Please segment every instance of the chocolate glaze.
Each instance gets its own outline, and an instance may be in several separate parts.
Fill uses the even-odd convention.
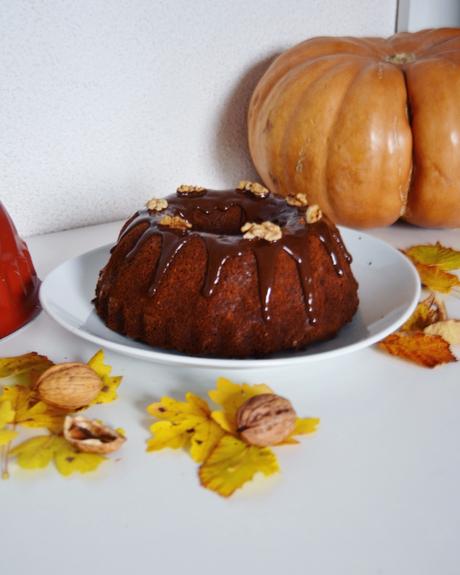
[[[228,259],[241,256],[249,251],[254,254],[257,264],[260,299],[264,321],[270,321],[270,299],[274,278],[274,266],[278,253],[282,250],[295,260],[302,287],[308,320],[312,324],[316,324],[315,305],[312,290],[312,271],[309,264],[307,235],[315,234],[329,255],[334,271],[341,277],[344,273],[336,252],[341,251],[347,261],[351,263],[351,257],[345,248],[337,231],[324,217],[314,224],[305,224],[304,210],[289,205],[283,198],[272,195],[262,198],[249,192],[236,190],[222,191],[206,190],[200,194],[190,195],[175,195],[167,197],[168,209],[155,213],[146,209],[138,212],[128,221],[120,233],[119,241],[134,228],[142,224],[148,224],[132,249],[126,255],[127,260],[133,258],[145,241],[153,235],[161,236],[162,242],[161,252],[148,294],[154,296],[161,281],[176,256],[193,237],[199,237],[204,243],[207,253],[207,268],[201,293],[206,297],[211,296],[219,282],[222,269]],[[274,243],[261,239],[245,240],[240,229],[245,222],[260,223],[270,221],[282,227],[283,237]],[[166,215],[179,216],[192,223],[192,229],[184,231],[160,226],[159,222]],[[223,233],[216,232],[213,216],[223,215],[231,210],[235,212],[231,219],[237,222]]]

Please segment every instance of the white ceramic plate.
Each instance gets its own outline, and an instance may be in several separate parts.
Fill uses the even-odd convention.
[[[352,322],[343,328],[334,339],[309,346],[305,351],[280,354],[260,359],[227,359],[197,357],[150,347],[144,344],[123,336],[107,328],[95,313],[92,301],[99,271],[108,260],[110,246],[102,247],[62,263],[47,276],[41,287],[40,298],[43,307],[61,326],[80,337],[117,352],[141,359],[164,364],[229,369],[262,368],[308,362],[329,358],[364,348],[380,340],[395,330],[410,316],[420,298],[420,282],[415,268],[401,253],[384,242],[364,233],[342,228],[341,232],[345,243],[353,258],[352,268],[359,285],[360,306]]]

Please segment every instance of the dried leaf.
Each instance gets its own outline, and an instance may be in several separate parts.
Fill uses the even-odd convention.
[[[219,442],[208,458],[201,466],[199,470],[200,481],[203,486],[216,492],[222,496],[228,497],[253,478],[256,473],[262,473],[267,477],[279,471],[279,467],[276,457],[270,449],[249,445],[237,438],[226,434]]]
[[[300,435],[310,434],[316,432],[320,422],[320,419],[316,418],[298,418],[296,421],[296,425],[294,430],[292,434],[293,436]]]
[[[153,436],[147,443],[147,451],[156,451],[168,447],[176,449],[182,447],[188,446],[192,457],[197,463],[203,462],[224,434],[224,432],[220,427],[211,417],[210,409],[206,402],[192,393],[186,393],[185,402],[180,402],[168,397],[163,397],[160,402],[154,403],[146,407],[149,413],[161,420],[151,425],[150,430]]]
[[[416,363],[423,366],[432,368],[443,363],[455,362],[456,360],[450,349],[449,345],[442,337],[435,335],[429,335],[419,332],[412,332],[406,334],[400,333],[396,333],[387,337],[379,343],[380,347],[391,354]]]
[[[153,437],[147,441],[147,451],[158,451],[165,448],[179,449],[188,445],[189,437],[187,433],[186,434],[187,424],[175,424],[169,421],[162,421],[154,423],[149,427]]]
[[[16,457],[18,465],[25,469],[38,469],[47,467],[52,460],[58,472],[66,476],[70,475],[77,472],[81,473],[85,473],[96,470],[106,458],[101,455],[89,453],[80,453],[73,447],[62,437],[54,435],[45,435],[31,438],[16,446],[9,454]]]
[[[449,293],[460,285],[460,281],[456,275],[447,272],[433,265],[427,265],[416,262],[413,262],[419,274],[422,284],[430,290],[448,294]]]
[[[0,446],[2,446],[6,445],[16,438],[18,436],[18,432],[8,429],[0,429]]]
[[[15,412],[12,406],[11,401],[6,400],[0,403],[0,428],[3,428],[7,424],[13,422],[15,417]]]
[[[16,376],[26,372],[34,371],[37,374],[40,374],[53,365],[53,362],[46,357],[35,352],[31,352],[23,355],[3,358],[0,359],[0,378]]]
[[[436,244],[426,244],[413,246],[405,250],[405,253],[415,262],[427,265],[433,265],[445,271],[460,269],[460,251],[448,247],[444,247],[441,243],[437,242]]]
[[[117,390],[122,381],[122,376],[110,376],[112,369],[110,365],[104,363],[104,352],[101,348],[88,362],[88,366],[92,368],[102,380],[103,384],[100,392],[91,403],[94,404],[100,404],[109,403],[117,399]]]
[[[444,303],[433,294],[431,294],[419,303],[411,316],[403,325],[399,330],[405,332],[416,331],[423,331],[428,326],[439,321],[447,320],[447,313]]]
[[[212,412],[212,418],[226,431],[235,434],[237,429],[236,422],[236,413],[239,407],[251,397],[266,393],[274,393],[266,384],[251,385],[247,384],[236,384],[226,378],[220,377],[217,381],[216,389],[209,392],[209,396],[214,402],[222,407],[221,411],[217,410]]]
[[[38,400],[34,392],[30,387],[19,385],[13,386],[4,386],[3,392],[0,396],[0,404],[8,401],[15,414],[11,424],[34,428],[41,427],[47,428],[51,432],[58,433],[62,430],[64,418],[64,414],[60,411]]]
[[[430,325],[424,329],[424,333],[428,335],[434,335],[441,336],[444,340],[453,345],[460,344],[460,320],[451,319],[451,320],[439,321]]]

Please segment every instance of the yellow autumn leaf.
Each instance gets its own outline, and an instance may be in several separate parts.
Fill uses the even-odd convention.
[[[147,442],[147,451],[158,451],[165,448],[179,449],[186,446],[187,442],[189,441],[189,437],[186,432],[187,426],[186,424],[175,424],[169,421],[160,421],[151,425],[150,430],[153,436]]]
[[[445,271],[460,269],[460,251],[442,245],[442,244],[438,242],[435,244],[426,244],[413,246],[405,250],[405,253],[414,261],[421,264],[429,265],[433,265]]]
[[[11,429],[4,429],[6,425],[13,422],[15,416],[15,412],[12,408],[10,401],[5,401],[0,404],[0,446],[6,445],[16,437],[17,437],[18,433]]]
[[[216,389],[208,392],[210,399],[222,407],[222,410],[213,411],[211,415],[214,420],[226,431],[235,434],[237,430],[236,419],[236,414],[240,406],[250,398],[257,395],[274,392],[267,385],[263,384],[250,385],[248,384],[237,384],[225,378],[221,377],[217,379]]]
[[[169,397],[164,397],[158,402],[152,404],[147,407],[147,412],[161,420],[151,425],[150,430],[153,437],[147,441],[147,451],[156,451],[167,447],[175,449],[186,446],[190,448],[190,454],[195,461],[200,463],[205,459],[224,433],[217,423],[212,419],[210,409],[206,402],[189,391],[185,397],[185,401],[181,402]]]
[[[18,432],[8,429],[0,429],[0,446],[2,446],[6,445],[16,438],[18,436]]]
[[[293,430],[292,436],[310,434],[316,432],[320,422],[320,418],[297,418],[294,431]]]
[[[5,400],[0,403],[0,428],[3,428],[5,425],[14,421],[15,413],[10,400]]]
[[[200,481],[203,486],[225,497],[232,495],[235,491],[253,478],[255,474],[260,473],[269,476],[279,471],[279,466],[275,455],[269,448],[252,446],[231,435],[224,435],[204,463],[200,466],[199,473]]]
[[[411,316],[403,325],[399,330],[403,332],[422,331],[428,326],[434,323],[447,319],[447,313],[444,303],[433,294],[431,294],[426,298],[419,302],[415,310]]]
[[[223,437],[225,433],[219,425],[211,419],[207,420],[196,424],[194,432],[190,440],[190,454],[193,460],[198,463],[205,461],[209,454],[215,447],[219,440]]]
[[[318,426],[321,420],[317,418],[297,418],[296,421],[294,430],[291,435],[278,444],[276,445],[292,445],[299,444],[299,441],[294,437],[297,435],[304,435],[313,433],[317,431]]]
[[[149,413],[158,419],[170,421],[179,423],[189,416],[193,415],[201,417],[210,415],[210,409],[206,402],[197,396],[190,392],[188,392],[185,397],[185,401],[181,402],[167,396],[161,398],[160,402],[150,404],[147,408],[148,413]]]
[[[457,361],[450,348],[448,342],[438,335],[427,335],[422,332],[412,332],[408,333],[396,333],[388,336],[378,344],[380,348],[395,356],[408,360],[428,368],[432,368],[441,364]]]
[[[460,344],[460,320],[450,319],[452,320],[447,320],[435,322],[428,326],[424,329],[424,333],[428,335],[436,335],[440,336],[451,345],[456,345]]]
[[[0,358],[0,378],[15,376],[32,370],[37,373],[41,373],[53,365],[53,362],[46,357],[35,352],[31,352],[23,355],[11,357]]]
[[[101,348],[88,362],[88,366],[91,367],[102,380],[103,384],[100,392],[91,403],[94,404],[100,404],[109,403],[117,399],[117,390],[122,381],[122,376],[111,376],[112,367],[109,365],[104,363],[104,352]]]
[[[15,414],[11,423],[15,425],[19,425],[32,428],[43,427],[52,432],[58,433],[62,430],[64,418],[64,414],[60,411],[38,400],[34,392],[31,388],[19,384],[14,386],[4,386],[3,392],[0,396],[0,405],[5,402],[9,403]]]
[[[21,468],[28,469],[38,469],[47,467],[53,461],[56,468],[60,474],[67,476],[77,472],[81,473],[85,473],[96,470],[106,458],[102,455],[90,453],[83,453],[79,452],[62,437],[54,435],[47,435],[34,437],[23,442],[10,451],[10,455],[16,458],[17,463]]]
[[[74,473],[80,473],[82,474],[94,471],[108,458],[100,454],[80,452],[73,447],[63,438],[59,436],[60,444],[54,455],[54,463],[58,471],[61,475],[68,476]]]
[[[436,291],[442,293],[449,293],[453,290],[457,290],[460,285],[460,281],[457,276],[451,273],[447,272],[436,266],[423,264],[417,262],[413,262],[418,272],[423,285],[432,291]]]
[[[46,467],[52,461],[58,437],[53,435],[48,435],[44,436],[39,436],[31,438],[18,445],[10,451],[10,456],[16,457],[18,465],[25,469],[37,469]]]

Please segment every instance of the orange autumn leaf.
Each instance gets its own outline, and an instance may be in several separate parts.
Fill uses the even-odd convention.
[[[448,342],[438,335],[429,335],[419,332],[413,332],[408,334],[396,333],[388,336],[378,344],[380,347],[389,353],[396,356],[413,362],[425,367],[432,368],[441,364],[457,361],[451,350]]]
[[[430,244],[416,245],[404,250],[407,256],[415,262],[421,264],[432,266],[435,266],[444,271],[460,269],[460,251],[444,246],[439,242],[435,244]]]
[[[415,310],[411,316],[403,325],[399,330],[405,332],[418,331],[422,331],[427,327],[437,322],[447,320],[447,313],[444,303],[433,294],[419,302]]]

